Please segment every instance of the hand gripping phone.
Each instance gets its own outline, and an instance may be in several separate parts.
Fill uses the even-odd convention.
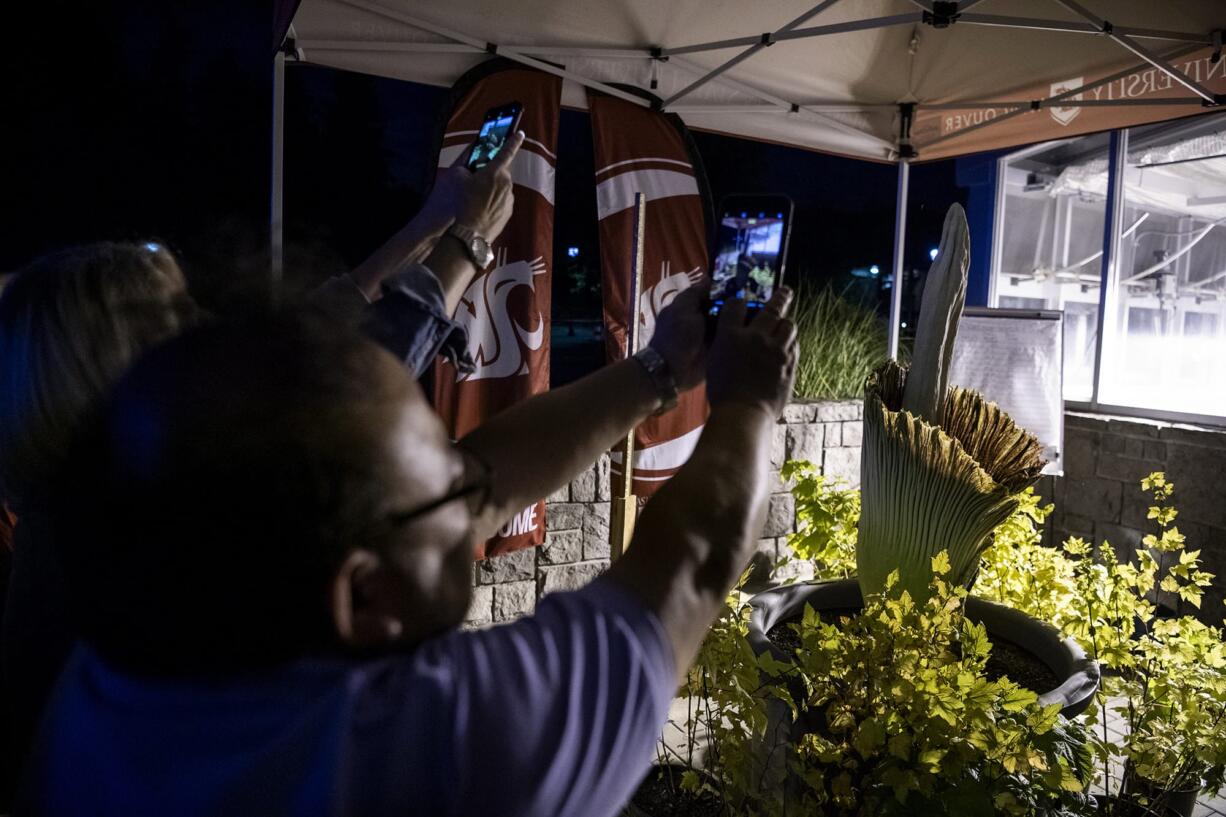
[[[470,150],[465,166],[472,172],[484,167],[498,154],[509,139],[519,128],[523,107],[519,102],[510,102],[487,111],[477,136]]]
[[[769,301],[775,289],[782,281],[793,213],[793,202],[785,195],[738,195],[728,196],[721,200],[718,210],[719,222],[712,254],[711,273],[712,281],[709,314],[715,317],[728,299],[741,298],[747,303],[749,321]]]

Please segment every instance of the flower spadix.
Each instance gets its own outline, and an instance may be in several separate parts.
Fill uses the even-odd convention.
[[[926,280],[912,361],[908,369],[888,360],[868,377],[865,390],[862,465],[862,508],[856,550],[859,583],[865,596],[886,590],[888,577],[897,570],[898,580],[889,588],[894,594],[906,590],[914,600],[926,599],[931,589],[933,557],[946,550],[949,562],[948,581],[956,585],[969,585],[992,531],[1017,508],[1015,495],[1038,479],[1043,465],[1040,443],[995,405],[976,392],[947,385],[954,343],[965,298],[970,237],[963,208],[955,203],[947,212],[939,252]]]

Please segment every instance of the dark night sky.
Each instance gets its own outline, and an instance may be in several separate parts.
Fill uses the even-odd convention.
[[[363,76],[315,66],[293,65],[287,70],[286,147],[286,227],[292,260],[308,280],[356,263],[416,211],[429,180],[432,146],[446,102],[446,89]],[[890,265],[897,170],[893,165],[865,162],[708,133],[694,133],[715,200],[730,192],[784,192],[796,202],[796,218],[788,264],[789,274],[819,280],[843,277],[853,266]],[[579,246],[581,258],[596,259],[597,239],[593,156],[589,121],[585,112],[564,110],[560,125],[555,228],[555,269],[564,263],[566,246]],[[955,183],[953,161],[913,166],[908,229],[908,263],[926,267],[928,249],[938,241],[944,212],[949,203],[966,199]],[[568,309],[560,275],[555,275],[555,312]]]
[[[164,241],[179,254],[198,294],[211,308],[223,310],[266,294],[271,82],[268,5],[248,0],[188,0],[174,4],[145,0],[83,7],[69,0],[47,0],[23,7],[23,32],[0,57],[11,82],[0,84],[0,109],[10,114],[9,149],[0,153],[0,171],[7,203],[0,244],[0,271],[15,269],[36,255],[65,245],[108,238]],[[287,66],[285,184],[287,276],[300,287],[355,264],[417,211],[430,177],[434,138],[444,111],[447,90],[291,63]],[[695,133],[715,199],[729,192],[784,192],[797,205],[789,272],[820,280],[845,275],[850,267],[890,263],[896,170],[892,167],[704,133]],[[565,111],[561,120],[555,253],[559,268],[567,245],[579,246],[584,263],[596,263],[596,228],[591,137],[585,112]],[[926,251],[938,238],[943,208],[963,194],[955,185],[952,161],[914,167],[907,253],[912,264],[926,264]],[[564,274],[555,277],[555,314],[569,310]],[[88,64],[68,59],[63,54],[89,54]],[[580,306],[596,317],[592,299]]]

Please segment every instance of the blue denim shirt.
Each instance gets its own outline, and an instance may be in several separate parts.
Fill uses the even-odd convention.
[[[433,273],[422,264],[413,264],[382,282],[382,297],[371,303],[348,275],[333,276],[313,293],[313,300],[339,317],[358,321],[370,337],[397,356],[416,377],[421,377],[438,355],[444,356],[463,373],[473,372],[475,365],[467,351],[468,338],[465,329],[447,314],[441,286]]]

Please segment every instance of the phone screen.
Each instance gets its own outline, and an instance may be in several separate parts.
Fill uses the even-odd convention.
[[[469,170],[477,170],[487,165],[501,150],[513,133],[517,126],[521,107],[515,104],[487,112],[466,164]]]
[[[791,211],[791,202],[782,197],[744,197],[739,202],[734,196],[722,202],[712,270],[712,314],[717,313],[724,300],[741,296],[750,308],[761,308],[771,297],[781,277],[786,249]]]

